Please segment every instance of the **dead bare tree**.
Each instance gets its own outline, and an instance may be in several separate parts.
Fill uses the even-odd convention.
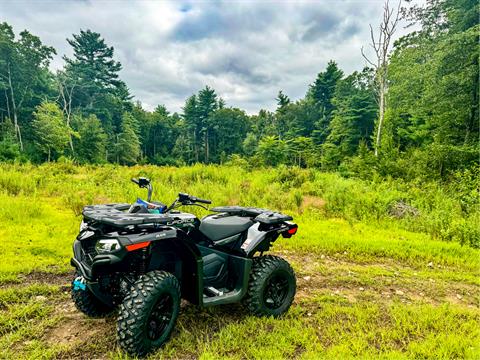
[[[72,106],[73,94],[76,87],[76,82],[69,82],[67,78],[63,74],[59,73],[57,77],[57,85],[59,93],[58,100],[62,107],[63,113],[64,111],[66,121],[66,125],[70,128],[71,119],[72,115]],[[69,143],[72,153],[74,152],[73,140],[70,134]]]
[[[378,156],[381,143],[382,131],[386,106],[386,96],[388,88],[387,78],[388,62],[388,57],[391,48],[393,35],[401,18],[401,0],[399,0],[397,8],[391,8],[388,0],[384,4],[383,18],[378,30],[377,36],[371,24],[370,25],[370,31],[371,43],[369,44],[373,49],[375,58],[371,60],[365,53],[362,46],[361,52],[366,62],[374,68],[376,74],[375,79],[378,102],[379,109],[379,113],[374,153]]]
[[[7,75],[1,74],[0,75],[7,81],[10,92],[10,99],[12,107],[11,109],[11,113],[13,116],[14,129],[15,135],[19,143],[21,149],[23,152],[23,143],[22,138],[21,131],[18,120],[18,108],[20,108],[23,101],[23,97],[17,104],[17,102],[13,85],[12,80],[12,75],[10,63],[8,61],[7,66]],[[8,107],[8,96],[5,92],[7,105]],[[8,108],[8,112],[10,115],[10,108]]]

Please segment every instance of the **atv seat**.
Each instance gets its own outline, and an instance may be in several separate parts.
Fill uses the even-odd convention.
[[[202,219],[199,229],[201,233],[209,239],[215,242],[240,233],[246,230],[253,225],[253,221],[248,218],[236,216],[211,215]]]

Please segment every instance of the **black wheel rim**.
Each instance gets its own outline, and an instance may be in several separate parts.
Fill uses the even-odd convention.
[[[147,322],[147,330],[148,338],[153,341],[158,340],[162,336],[169,325],[173,315],[173,301],[172,297],[168,294],[162,294],[157,301],[155,305],[152,310]]]
[[[266,285],[264,293],[264,299],[266,307],[272,309],[277,309],[282,306],[284,302],[287,297],[289,289],[289,283],[288,279],[285,275],[280,273],[281,274],[275,274],[269,278]]]

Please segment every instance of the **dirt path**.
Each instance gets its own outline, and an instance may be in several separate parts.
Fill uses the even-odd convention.
[[[297,278],[297,293],[294,304],[313,311],[318,309],[318,298],[327,297],[351,303],[370,302],[387,304],[394,301],[407,304],[418,303],[426,303],[434,306],[447,303],[470,308],[478,308],[478,296],[480,287],[474,284],[455,281],[449,278],[446,272],[438,269],[426,270],[413,269],[394,262],[381,262],[373,264],[360,264],[326,256],[300,255],[285,251],[277,251],[276,254],[285,258],[295,267]],[[79,312],[70,300],[69,289],[72,274],[54,274],[37,272],[23,276],[21,282],[10,287],[21,287],[36,284],[58,285],[59,293],[46,300],[55,305],[55,314],[59,321],[47,328],[41,339],[48,346],[59,346],[65,349],[56,354],[56,358],[107,358],[107,352],[115,350],[115,315],[102,319],[89,319]],[[184,302],[175,337],[182,331],[189,330],[199,334],[206,341],[223,327],[241,320],[245,315],[240,305],[221,307],[213,312],[209,310],[201,310]]]

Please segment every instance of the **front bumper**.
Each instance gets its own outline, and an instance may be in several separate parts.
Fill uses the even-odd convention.
[[[121,262],[123,258],[122,253],[116,254],[99,254],[94,256],[92,260],[87,262],[84,255],[81,244],[79,240],[74,240],[73,250],[74,256],[72,257],[70,262],[72,266],[76,268],[86,280],[90,282],[95,281],[100,273],[109,273],[108,268]]]

